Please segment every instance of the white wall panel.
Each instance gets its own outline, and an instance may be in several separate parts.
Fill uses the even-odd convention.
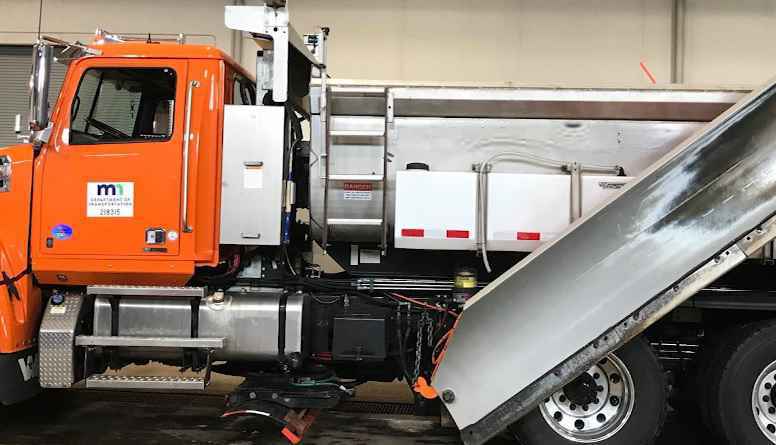
[[[670,67],[670,0],[595,0],[583,2],[570,0],[491,0],[486,2],[471,0],[382,1],[374,0],[296,0],[292,9],[293,19],[299,30],[311,30],[317,25],[326,24],[332,27],[329,64],[333,75],[342,78],[370,78],[374,79],[570,83],[582,84],[621,83],[645,85],[648,81],[638,65],[643,59],[661,82],[668,82]]]
[[[85,0],[44,0],[42,27],[43,33],[54,33],[63,38],[74,40],[89,41],[96,28],[100,27],[109,31],[119,33],[188,33],[213,34],[219,47],[231,52],[231,32],[223,26],[223,6],[233,2],[222,0],[187,0],[183,2],[168,0],[113,0],[109,1]],[[39,1],[35,0],[0,0],[0,43],[32,43],[37,29]],[[196,39],[196,43],[212,43],[212,39]]]
[[[776,57],[773,57],[776,38],[776,0],[687,0],[685,79],[686,83],[716,84],[759,84],[776,75]]]

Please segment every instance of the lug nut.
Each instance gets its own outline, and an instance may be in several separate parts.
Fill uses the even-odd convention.
[[[562,403],[565,403],[566,401],[566,397],[564,395],[560,395],[559,397],[559,401]]]
[[[598,414],[597,419],[600,423],[604,423],[606,420],[606,416],[603,414]]]
[[[575,423],[575,427],[579,430],[581,430],[584,428],[585,424],[582,420],[577,420]]]
[[[765,383],[765,389],[770,390],[772,387],[771,383]]]
[[[769,424],[767,427],[767,429],[771,434],[776,433],[776,428],[773,424]]]
[[[573,411],[577,409],[576,408],[577,406],[573,403],[571,403],[569,407],[569,409]]]
[[[613,374],[611,377],[612,384],[613,383],[618,383],[621,381],[621,377],[617,374]]]
[[[604,388],[602,387],[604,386],[598,385],[596,389],[597,389],[597,392],[603,392]]]
[[[770,401],[770,397],[766,395],[762,397],[763,402],[769,403],[768,402]]]
[[[598,404],[600,403],[600,399],[596,398],[595,400],[594,398],[594,404]]]
[[[600,378],[600,374],[598,373],[594,373],[593,376],[593,378],[597,380],[598,379]]]
[[[442,400],[446,403],[452,403],[455,399],[455,393],[451,390],[447,389],[449,390],[444,390],[442,394]]]
[[[776,408],[772,407],[769,407],[768,409],[768,413],[771,414],[776,414]]]
[[[616,396],[612,396],[609,401],[612,406],[618,406],[620,402],[619,398]]]
[[[583,411],[587,411],[589,407],[587,406],[589,405],[582,405],[582,409]]]
[[[556,421],[560,422],[563,418],[562,412],[556,411],[553,416]]]

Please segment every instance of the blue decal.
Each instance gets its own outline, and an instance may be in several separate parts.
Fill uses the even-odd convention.
[[[55,239],[60,240],[67,240],[71,238],[73,234],[73,230],[69,225],[60,224],[55,226],[52,230],[52,234]]]

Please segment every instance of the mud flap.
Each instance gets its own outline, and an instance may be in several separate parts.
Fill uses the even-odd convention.
[[[591,364],[632,338],[690,296],[750,255],[751,251],[774,237],[772,216],[776,211],[776,89],[773,82],[751,94],[664,157],[594,213],[572,225],[559,239],[545,245],[482,290],[468,302],[433,383],[460,430],[465,444],[481,444],[536,407],[541,400],[583,372]]]
[[[5,354],[0,354],[0,402],[4,405],[11,405],[28,399],[35,396],[41,391],[38,378],[38,350],[33,348],[13,353]]]

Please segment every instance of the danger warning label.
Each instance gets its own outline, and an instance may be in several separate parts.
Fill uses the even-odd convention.
[[[355,182],[345,182],[343,186],[343,198],[346,200],[356,200],[367,201],[372,199],[372,192],[373,188],[371,183]]]

